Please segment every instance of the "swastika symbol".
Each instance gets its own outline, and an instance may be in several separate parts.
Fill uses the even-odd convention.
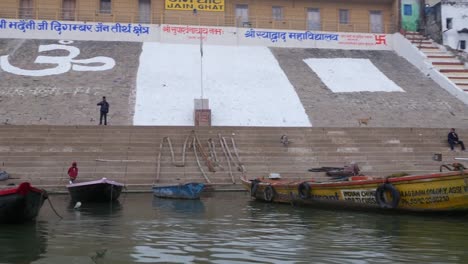
[[[386,45],[386,35],[375,35],[376,46],[377,45]]]

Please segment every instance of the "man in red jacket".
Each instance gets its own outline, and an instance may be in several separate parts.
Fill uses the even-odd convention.
[[[68,173],[70,180],[70,184],[74,183],[74,182],[76,179],[78,175],[78,171],[77,164],[76,162],[73,162],[71,167],[68,169]]]

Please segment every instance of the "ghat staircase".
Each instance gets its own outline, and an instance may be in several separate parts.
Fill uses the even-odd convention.
[[[442,46],[436,43],[432,40],[428,38],[417,32],[405,32],[405,37],[409,40],[422,52],[426,55],[428,59],[432,64],[437,69],[448,78],[462,90],[468,93],[468,69],[452,52],[448,51]]]
[[[354,161],[360,166],[362,173],[368,175],[385,176],[399,172],[414,174],[436,172],[441,164],[455,162],[454,157],[464,157],[465,152],[450,152],[446,140],[447,130],[426,128],[280,128],[258,127],[213,127],[209,128],[175,127],[95,126],[22,126],[5,125],[0,127],[0,170],[6,170],[12,179],[0,182],[0,186],[25,181],[52,191],[66,191],[65,186],[68,182],[67,169],[74,160],[78,163],[80,181],[99,179],[104,177],[125,183],[129,191],[150,191],[153,184],[169,184],[187,182],[207,182],[220,189],[241,189],[239,178],[243,170],[248,178],[264,177],[271,173],[279,173],[283,178],[292,179],[324,178],[323,174],[307,171],[311,168],[326,166],[342,166]],[[291,143],[285,147],[280,141],[281,135],[286,135]],[[468,138],[468,129],[458,131],[460,138]],[[434,161],[433,156],[437,153],[441,153],[444,161]],[[172,153],[167,138],[172,143]]]

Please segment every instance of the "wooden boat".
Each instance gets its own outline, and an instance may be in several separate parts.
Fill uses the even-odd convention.
[[[152,188],[154,196],[162,198],[188,199],[199,199],[200,195],[206,185],[202,183],[188,183],[186,184],[182,184],[163,186],[154,186]]]
[[[31,184],[27,182],[23,182],[17,187],[0,190],[0,223],[21,223],[31,221],[36,218],[44,202],[48,196],[46,191],[31,186]]]
[[[66,186],[71,196],[72,201],[89,202],[109,202],[116,201],[119,197],[124,186],[124,184],[106,179],[107,178],[101,178],[103,179],[92,181],[83,182],[77,183],[73,183]]]
[[[261,179],[247,180],[244,176],[241,181],[245,187],[255,199],[268,202],[301,204],[324,207],[341,207],[353,209],[369,209],[422,212],[468,212],[468,170],[452,171],[452,172],[396,177],[379,178],[368,176],[350,176],[347,180],[318,182],[313,180],[301,181],[295,181],[280,179]]]

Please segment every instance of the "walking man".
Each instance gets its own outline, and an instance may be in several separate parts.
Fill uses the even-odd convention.
[[[106,98],[107,97],[103,96],[102,101],[97,104],[99,107],[100,105],[100,121],[99,125],[103,125],[102,124],[104,118],[104,125],[107,125],[107,113],[109,112],[109,108],[110,106],[108,102],[107,103]]]
[[[450,131],[450,132],[448,135],[448,142],[450,146],[452,152],[453,150],[454,152],[454,146],[458,144],[460,144],[462,151],[466,151],[465,150],[464,142],[460,140],[454,128],[453,127]]]

